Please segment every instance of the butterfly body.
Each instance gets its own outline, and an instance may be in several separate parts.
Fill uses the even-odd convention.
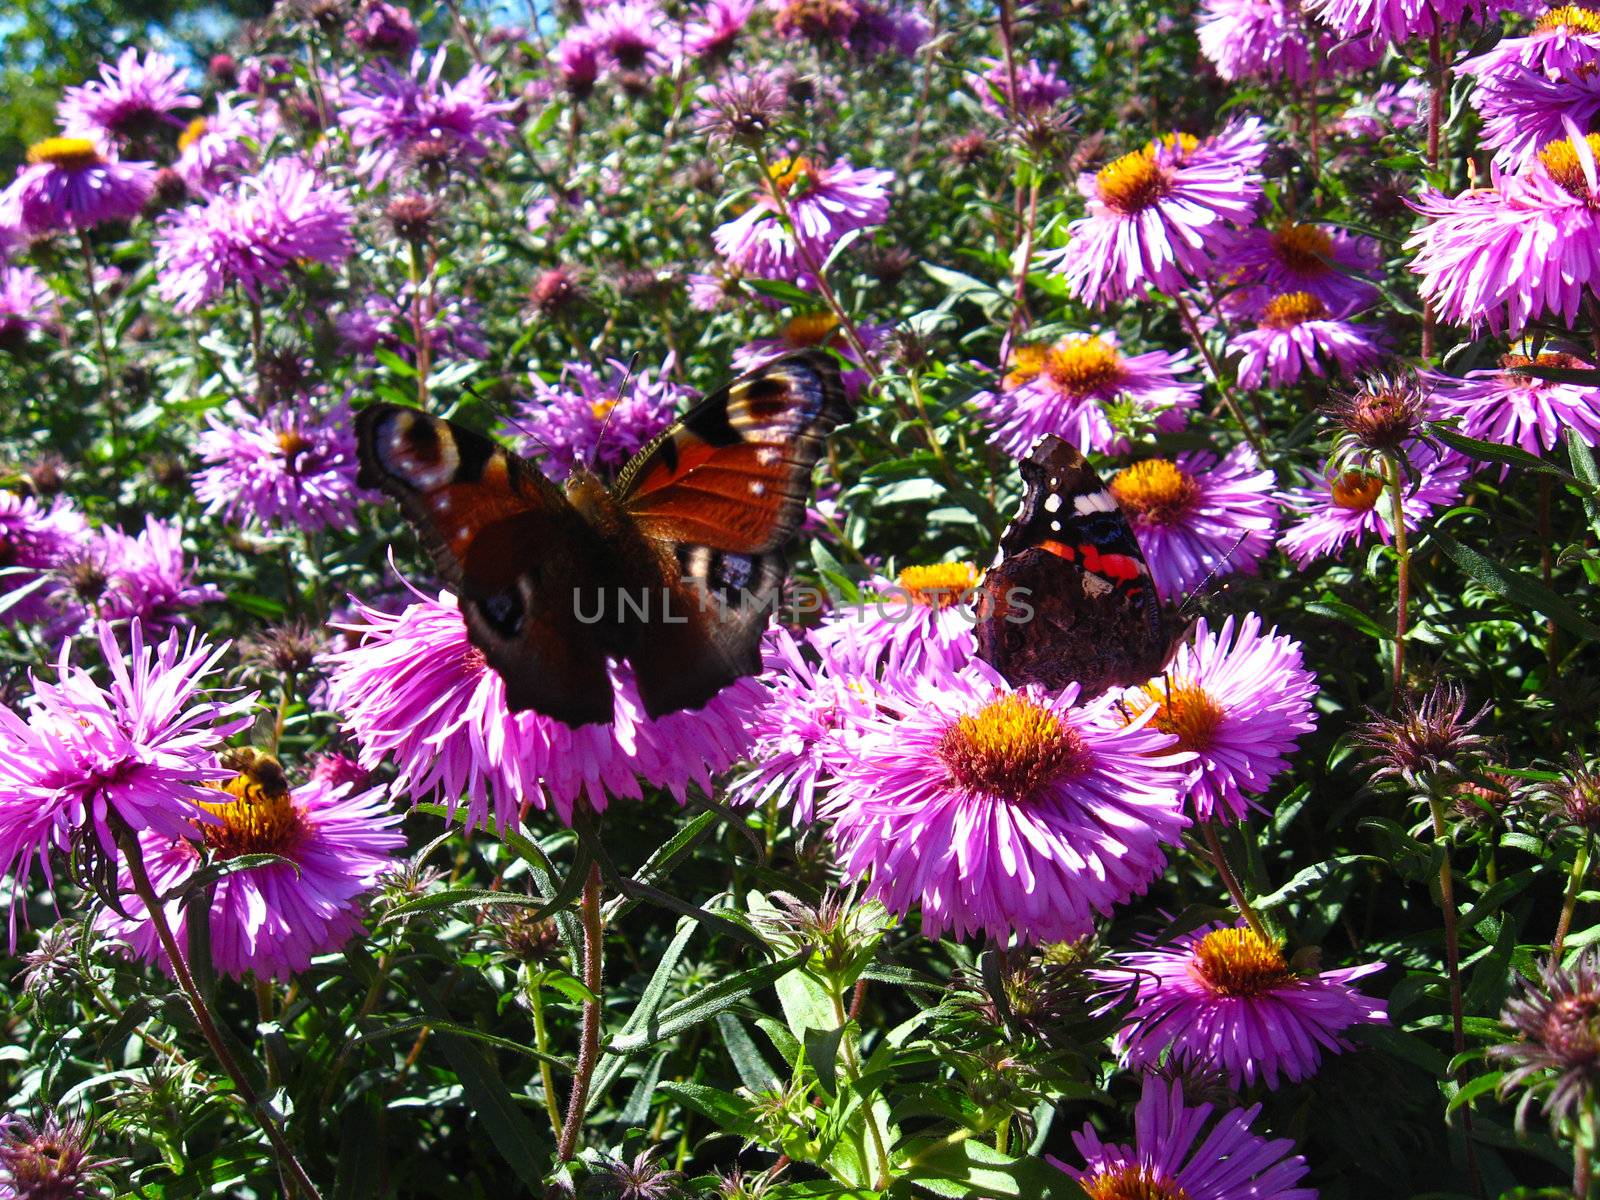
[[[1163,671],[1182,637],[1182,623],[1161,602],[1141,549],[1116,500],[1076,448],[1053,435],[1041,439],[1020,466],[1026,490],[1017,518],[1001,537],[999,561],[985,574],[979,601],[978,653],[1015,686],[1034,682],[1054,691],[1076,682],[1085,700],[1114,687],[1140,685]]]
[[[760,637],[785,575],[783,547],[798,527],[827,432],[850,415],[833,362],[821,353],[804,353],[758,368],[707,398],[643,449],[609,487],[592,472],[579,468],[559,488],[531,464],[464,427],[397,405],[371,405],[356,420],[363,482],[391,494],[418,529],[442,576],[458,593],[470,640],[503,679],[511,711],[533,709],[572,725],[611,721],[614,701],[606,659],[630,662],[646,712],[652,717],[702,705],[732,680],[760,670]]]

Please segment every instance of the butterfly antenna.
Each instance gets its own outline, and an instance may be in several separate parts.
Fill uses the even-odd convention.
[[[1189,612],[1192,605],[1205,595],[1218,578],[1221,572],[1244,541],[1247,535],[1241,533],[1230,546],[1226,554],[1213,565],[1194,590],[1187,595],[1179,608],[1180,614]]]
[[[631,356],[609,407],[606,411],[592,451],[597,458],[599,449],[604,442],[614,412],[627,396],[629,390],[635,378],[635,374],[641,354],[636,350]],[[587,465],[592,469],[593,463]]]
[[[464,385],[464,389],[479,403],[501,418],[505,423],[513,427],[526,438],[548,454],[551,448],[545,441],[520,421],[511,410],[475,390],[469,385]]]

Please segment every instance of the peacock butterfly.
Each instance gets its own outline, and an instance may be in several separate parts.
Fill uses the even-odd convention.
[[[706,397],[627,462],[609,489],[594,473],[579,469],[559,488],[533,465],[472,430],[406,407],[380,403],[363,409],[356,419],[362,486],[382,488],[418,530],[443,579],[458,593],[470,641],[503,680],[511,711],[535,710],[573,726],[613,720],[613,695],[606,658],[630,662],[644,707],[651,717],[702,706],[725,685],[761,669],[760,639],[785,577],[784,547],[803,520],[813,472],[830,430],[851,416],[837,367],[825,352],[793,353],[743,375]]]
[[[1185,631],[1176,613],[1163,605],[1137,540],[1117,502],[1078,449],[1052,434],[1041,439],[1019,465],[1026,491],[1018,515],[1001,537],[999,561],[984,575],[977,607],[978,654],[1016,687],[1032,681],[1054,691],[1076,682],[1085,700],[1114,687],[1142,684],[1164,671]]]

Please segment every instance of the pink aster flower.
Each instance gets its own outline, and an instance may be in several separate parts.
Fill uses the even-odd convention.
[[[273,159],[259,174],[244,179],[207,200],[164,218],[155,242],[157,265],[156,292],[186,314],[217,298],[229,285],[235,285],[257,300],[265,289],[282,287],[304,259],[337,266],[355,250],[351,233],[353,210],[345,192],[321,180],[312,167],[292,157]]]
[[[853,0],[857,15],[845,39],[852,52],[860,58],[869,60],[891,55],[907,58],[914,57],[928,40],[933,28],[926,17],[914,7],[902,7],[865,0]]]
[[[61,587],[51,570],[63,564],[82,548],[88,535],[85,519],[65,497],[57,497],[47,508],[32,497],[0,489],[0,623],[29,623],[48,614],[50,596]]]
[[[1195,820],[1241,821],[1276,777],[1289,767],[1288,756],[1297,749],[1299,736],[1313,730],[1317,721],[1312,705],[1317,692],[1317,676],[1304,668],[1301,644],[1273,630],[1263,633],[1261,619],[1252,613],[1237,624],[1231,615],[1217,632],[1210,629],[1204,617],[1197,621],[1192,637],[1181,646],[1161,678],[1124,692],[1121,701],[1133,716],[1155,708],[1154,726],[1178,736],[1180,748],[1194,752],[1196,758],[1181,769],[1185,780],[1180,788]]]
[[[369,53],[384,54],[405,58],[413,54],[418,46],[419,38],[414,19],[408,9],[379,0],[366,0],[355,17],[346,23],[346,36],[358,48]]]
[[[0,349],[15,353],[47,325],[55,320],[58,310],[57,297],[42,276],[31,268],[20,266],[0,266]]]
[[[841,158],[828,167],[799,156],[778,161],[771,165],[772,188],[784,196],[795,228],[791,231],[780,216],[779,203],[770,192],[758,192],[750,208],[713,232],[714,246],[729,264],[750,275],[794,281],[810,275],[824,262],[841,237],[852,230],[871,228],[883,222],[888,213],[893,172],[872,168],[855,168]]]
[[[727,57],[743,32],[755,5],[755,0],[705,0],[693,9],[682,30],[680,46],[681,56],[706,61],[720,60]]]
[[[1494,171],[1494,187],[1469,190],[1454,198],[1426,189],[1414,207],[1431,220],[1405,243],[1417,253],[1410,269],[1422,277],[1420,290],[1447,322],[1519,333],[1529,321],[1544,314],[1559,315],[1571,328],[1584,296],[1600,282],[1600,223],[1596,214],[1596,198],[1600,198],[1595,165],[1600,133],[1568,139],[1543,147],[1523,175],[1507,176]]]
[[[493,99],[493,74],[485,65],[474,66],[456,83],[442,80],[447,52],[442,48],[431,58],[421,50],[413,55],[408,72],[384,59],[367,64],[357,85],[346,93],[338,119],[349,129],[352,142],[359,151],[358,168],[376,183],[393,173],[416,144],[423,141],[443,141],[454,158],[478,161],[509,138],[513,127],[503,116],[514,104]]]
[[[199,803],[216,794],[203,784],[231,774],[219,766],[216,752],[226,737],[249,725],[253,695],[224,701],[207,698],[203,687],[227,647],[214,648],[192,633],[185,643],[172,635],[157,649],[146,646],[140,623],[133,622],[126,656],[111,625],[101,622],[94,631],[111,683],[102,687],[86,668],[72,664],[72,641],[62,645],[53,680],[32,676],[33,690],[21,715],[0,705],[0,877],[10,873],[19,892],[26,884],[33,858],[50,880],[49,853],[68,850],[78,839],[92,835],[105,854],[115,857],[120,827],[174,838],[192,830],[191,820],[204,817]],[[12,906],[13,938],[17,906]]]
[[[217,97],[215,114],[193,118],[178,139],[179,155],[173,167],[192,193],[203,196],[212,194],[253,168],[272,131],[272,123],[259,113],[252,102],[223,95]]]
[[[1000,118],[1047,114],[1056,110],[1071,94],[1071,86],[1058,77],[1054,64],[1046,63],[1042,65],[1031,59],[1015,65],[1015,92],[1013,96],[1011,74],[1004,61],[984,60],[985,72],[970,78],[974,91],[985,110]]]
[[[379,291],[368,295],[359,305],[337,315],[334,324],[343,350],[359,356],[368,364],[376,361],[374,353],[380,346],[407,361],[415,362],[415,321],[412,285],[406,284],[395,299]],[[490,353],[480,320],[480,306],[470,299],[428,296],[424,328],[428,334],[432,360],[436,363],[445,358],[482,359]]]
[[[1205,1132],[1215,1106],[1208,1102],[1192,1107],[1185,1104],[1181,1082],[1147,1074],[1134,1116],[1134,1145],[1105,1144],[1091,1122],[1072,1138],[1086,1164],[1080,1171],[1051,1156],[1050,1161],[1076,1179],[1089,1197],[1186,1197],[1190,1200],[1317,1200],[1317,1190],[1297,1186],[1309,1169],[1289,1139],[1269,1140],[1250,1131],[1262,1105],[1227,1111]]]
[[[178,111],[198,107],[198,98],[186,90],[185,72],[172,56],[152,51],[142,59],[135,48],[125,50],[115,65],[101,64],[98,80],[65,89],[58,106],[58,121],[67,136],[103,139],[111,145],[146,139],[160,130],[163,125],[181,126],[182,120],[175,115]]]
[[[55,598],[66,602],[62,618],[54,625],[57,633],[72,633],[99,618],[111,621],[138,619],[150,636],[158,636],[187,623],[187,609],[225,598],[213,584],[196,582],[182,543],[182,525],[147,515],[144,529],[132,536],[119,529],[105,529],[90,537],[80,552],[85,562],[98,577],[99,595],[67,599],[65,592]],[[62,565],[70,573],[77,565],[70,560]]]
[[[577,25],[568,30],[552,53],[555,71],[563,89],[575,99],[583,99],[591,93],[602,69],[602,50],[597,40],[585,26]]]
[[[1387,1023],[1384,1001],[1369,998],[1349,985],[1384,968],[1382,963],[1302,975],[1289,967],[1281,948],[1242,925],[1219,925],[1184,936],[1174,947],[1118,954],[1119,967],[1096,973],[1119,1001],[1129,983],[1134,985],[1136,1000],[1113,1044],[1128,1065],[1152,1069],[1168,1056],[1176,1064],[1223,1070],[1234,1089],[1262,1080],[1268,1088],[1309,1078],[1317,1071],[1324,1050],[1335,1054],[1350,1047],[1339,1035],[1355,1023]]]
[[[991,441],[1013,457],[1024,457],[1041,436],[1055,434],[1089,452],[1119,453],[1130,447],[1128,434],[1145,425],[1168,431],[1182,427],[1185,411],[1197,405],[1202,384],[1179,379],[1194,363],[1187,354],[1159,351],[1124,356],[1113,333],[1068,334],[1052,345],[1035,344],[1016,348],[999,391],[978,394],[973,400],[992,430]]]
[[[1318,43],[1319,69],[1324,77],[1357,72],[1376,64],[1383,57],[1383,46],[1368,40],[1338,40],[1310,24],[1294,0],[1203,0],[1197,31],[1202,54],[1216,67],[1218,75],[1226,81],[1265,79],[1305,83],[1312,78],[1313,33]]]
[[[1518,354],[1503,355],[1500,369],[1470,371],[1463,379],[1427,373],[1438,417],[1458,420],[1461,433],[1474,438],[1518,447],[1535,455],[1555,449],[1565,430],[1572,430],[1586,445],[1600,445],[1600,387],[1542,379],[1513,369],[1530,365],[1566,369],[1594,370],[1590,362],[1567,352],[1546,352],[1534,359]]]
[[[1228,341],[1228,353],[1239,355],[1238,380],[1243,388],[1257,388],[1264,382],[1274,388],[1292,385],[1308,372],[1320,378],[1326,376],[1330,364],[1349,376],[1378,365],[1388,345],[1380,332],[1331,314],[1323,300],[1303,290],[1270,295],[1259,307],[1256,328],[1236,334]]]
[[[744,757],[750,742],[746,727],[765,698],[765,689],[749,678],[737,680],[699,710],[646,718],[630,673],[620,666],[611,668],[616,693],[614,722],[571,727],[532,711],[512,715],[506,708],[504,682],[470,643],[454,596],[442,592],[438,600],[421,599],[394,616],[357,604],[358,620],[343,627],[362,638],[354,647],[325,656],[332,705],[361,749],[357,760],[370,770],[389,758],[398,774],[393,788],[418,800],[437,796],[454,809],[464,795],[467,827],[517,828],[528,806],[552,810],[568,825],[580,799],[602,812],[610,797],[640,798],[642,783],[669,791],[682,803],[691,783],[709,794],[713,778]]]
[[[558,385],[549,384],[536,374],[531,376],[535,395],[518,401],[502,434],[518,441],[520,452],[539,461],[545,473],[555,480],[565,479],[578,465],[598,470],[617,468],[671,422],[682,404],[693,396],[692,390],[669,380],[676,361],[670,353],[657,371],[641,371],[628,380],[627,395],[619,395],[629,365],[610,359],[604,376],[582,361],[564,364]]]
[[[1485,53],[1463,60],[1454,69],[1457,74],[1476,78],[1483,84],[1497,77],[1527,69],[1551,79],[1583,73],[1600,64],[1600,13],[1584,5],[1557,5],[1548,9],[1538,18],[1532,32],[1522,36],[1504,37]]]
[[[121,161],[106,157],[89,137],[53,137],[29,147],[26,164],[0,198],[0,209],[14,210],[17,226],[24,235],[35,238],[62,231],[80,231],[108,221],[131,220],[139,214],[155,190],[156,168],[150,163]]]
[[[1257,228],[1243,232],[1229,248],[1226,260],[1230,279],[1246,287],[1259,287],[1273,294],[1304,292],[1316,297],[1329,311],[1346,312],[1375,303],[1381,294],[1369,277],[1380,269],[1380,256],[1374,240],[1334,227],[1284,221],[1271,230]]]
[[[309,398],[273,405],[261,414],[235,399],[219,413],[208,414],[208,429],[201,434],[196,448],[207,466],[194,476],[194,493],[211,514],[221,513],[226,520],[314,531],[329,527],[353,529],[358,493],[355,481],[358,465],[348,406],[341,402],[324,411]]]
[[[1095,918],[1144,890],[1166,865],[1164,846],[1176,843],[1185,824],[1172,769],[1189,760],[1172,739],[1143,720],[1128,723],[1107,697],[1078,708],[1075,684],[1058,694],[1012,689],[987,664],[977,660],[958,673],[930,673],[898,680],[877,698],[873,713],[858,720],[850,761],[840,770],[826,809],[846,877],[868,880],[865,894],[901,914],[918,907],[927,936],[983,934],[1003,941],[1014,933],[1026,943],[1078,939],[1092,932]]]
[[[1253,574],[1273,544],[1279,516],[1274,474],[1261,466],[1253,449],[1241,443],[1220,460],[1206,451],[1187,451],[1173,459],[1153,458],[1140,461],[1114,475],[1108,485],[1132,527],[1161,595],[1174,602],[1210,577],[1240,572]]]
[[[899,672],[913,674],[928,671],[947,673],[961,669],[976,652],[975,617],[972,604],[981,573],[970,561],[905,567],[894,579],[874,575],[862,588],[860,601],[847,604],[811,632],[810,641],[817,647],[869,663],[893,663]]]
[[[1337,125],[1337,132],[1351,138],[1376,140],[1391,132],[1403,131],[1416,125],[1426,116],[1427,86],[1423,79],[1411,78],[1400,84],[1385,82],[1364,98],[1358,95],[1357,102],[1347,109]]]
[[[212,961],[220,972],[239,979],[247,974],[283,982],[309,967],[314,956],[334,952],[363,931],[361,898],[373,889],[380,875],[393,867],[406,838],[396,827],[404,815],[390,812],[383,788],[354,793],[349,784],[334,787],[317,781],[292,789],[239,785],[246,776],[236,776],[225,790],[212,789],[202,804],[214,820],[194,823],[177,838],[150,831],[140,836],[143,859],[158,895],[178,890],[208,858],[220,862],[248,854],[272,854],[288,860],[230,873],[217,882],[208,914]],[[123,900],[126,917],[107,909],[95,920],[96,928],[126,944],[131,955],[172,972],[143,901],[129,894]],[[175,899],[164,906],[166,918],[180,945],[187,944],[189,906]],[[133,889],[125,868],[120,883],[124,894]]]
[[[1480,141],[1497,152],[1492,161],[1503,169],[1519,172],[1526,169],[1544,146],[1567,139],[1569,128],[1589,129],[1600,112],[1600,78],[1593,68],[1551,76],[1516,64],[1485,78],[1473,91],[1470,99],[1484,121]]]
[[[1374,534],[1387,545],[1392,539],[1391,504],[1380,477],[1360,471],[1347,471],[1339,475],[1324,474],[1313,486],[1293,489],[1283,496],[1285,506],[1300,513],[1299,520],[1284,531],[1278,545],[1297,566],[1303,567],[1320,557],[1335,555],[1352,543],[1358,544]],[[1400,507],[1407,531],[1415,530],[1437,510],[1456,501],[1469,469],[1460,458],[1436,458],[1424,455],[1420,478],[1407,482]]]
[[[1306,9],[1342,38],[1367,38],[1378,36],[1398,44],[1461,22],[1486,8],[1483,0],[1307,0]]]
[[[1210,274],[1214,255],[1231,227],[1251,224],[1263,184],[1258,168],[1266,149],[1255,122],[1236,122],[1222,133],[1202,143],[1189,135],[1174,134],[1118,158],[1095,173],[1081,175],[1077,186],[1088,202],[1087,216],[1071,222],[1067,246],[1046,255],[1043,264],[1065,277],[1070,295],[1096,307],[1155,291],[1175,295],[1192,277]]]

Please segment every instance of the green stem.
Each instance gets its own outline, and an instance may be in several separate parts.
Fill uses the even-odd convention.
[[[1182,296],[1175,296],[1174,299],[1181,319],[1208,368],[1224,403],[1254,449],[1261,455],[1265,454],[1264,444],[1252,424],[1248,421],[1231,388],[1224,380],[1219,364],[1207,345],[1194,314]]]
[[[883,1137],[873,1107],[874,1095],[862,1095],[863,1117],[871,1144],[877,1172],[877,1179],[872,1185],[874,1190],[881,1191],[887,1189],[891,1181],[891,1169]],[[841,1050],[847,1074],[853,1085],[860,1082],[860,1067],[854,1046],[847,1032],[841,1039]],[[841,993],[831,992],[831,999],[838,1028],[843,1029],[850,1019]]]
[[[1561,911],[1552,945],[1552,958],[1558,964],[1562,957],[1565,939],[1569,931],[1580,891],[1586,876],[1592,848],[1594,834],[1586,831],[1585,839],[1576,852],[1569,874]]]
[[[412,287],[411,309],[416,355],[418,406],[426,411],[428,405],[428,379],[431,372],[431,306],[424,294],[424,286],[430,277],[421,242],[413,240],[410,244],[409,270]]]
[[[572,1159],[586,1111],[589,1087],[599,1056],[599,1032],[603,1008],[601,997],[604,929],[602,925],[600,903],[601,873],[598,863],[591,865],[584,886],[581,903],[581,918],[584,934],[583,981],[591,996],[584,1001],[579,1056],[565,1120],[558,1141],[558,1160],[565,1163]]]
[[[1202,828],[1213,863],[1230,895],[1235,906],[1253,933],[1265,944],[1271,944],[1272,940],[1259,916],[1247,899],[1241,885],[1228,862],[1214,822],[1209,820],[1202,823]]]
[[[86,280],[86,289],[91,311],[101,369],[101,384],[108,407],[113,500],[118,512],[122,510],[121,488],[122,478],[122,414],[105,326],[105,315],[96,280],[96,266],[92,247],[86,231],[80,231],[80,245],[84,261]]]
[[[1383,475],[1390,494],[1392,531],[1398,571],[1396,599],[1396,616],[1392,686],[1394,693],[1398,698],[1404,683],[1405,659],[1405,640],[1407,635],[1410,586],[1409,566],[1410,562],[1409,538],[1405,522],[1403,505],[1404,493],[1403,470],[1398,460],[1386,456]]]
[[[535,1046],[542,1056],[549,1054],[549,1042],[544,1013],[541,985],[536,981],[530,981],[527,991],[535,1034]],[[562,1134],[562,1119],[557,1098],[553,1070],[545,1057],[540,1058],[540,1069],[546,1107],[555,1135],[559,1141]]]

